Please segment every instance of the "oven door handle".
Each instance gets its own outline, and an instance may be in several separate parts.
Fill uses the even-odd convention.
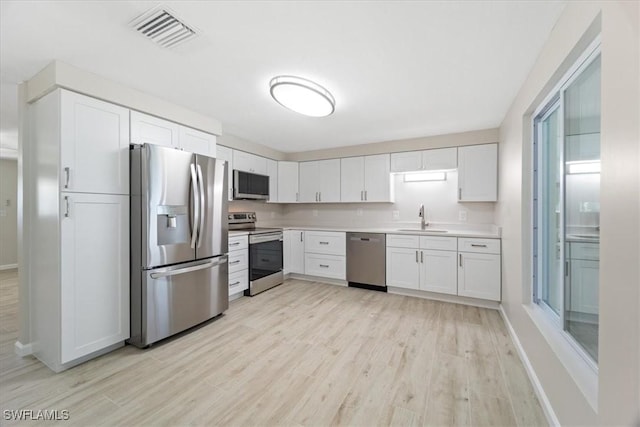
[[[276,235],[272,235],[254,236],[256,235],[250,236],[249,243],[250,244],[263,243],[273,241],[283,241],[283,237],[281,233]]]

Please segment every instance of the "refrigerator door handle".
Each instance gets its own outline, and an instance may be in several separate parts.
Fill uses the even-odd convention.
[[[160,269],[150,274],[151,279],[155,279],[173,276],[210,268],[212,268],[219,265],[224,264],[228,261],[228,257],[226,255],[202,264],[201,264],[184,268],[179,268],[177,269],[173,268]]]
[[[191,248],[195,248],[198,231],[198,227],[200,220],[200,210],[198,184],[195,166],[192,162],[190,165],[191,175],[191,179],[193,195],[193,205],[194,209],[192,219],[192,223]]]
[[[200,199],[200,218],[198,230],[197,249],[201,247],[202,240],[202,236],[204,229],[204,224],[206,212],[205,211],[206,207],[205,202],[205,195],[204,184],[201,166],[197,163],[197,169],[198,183]]]

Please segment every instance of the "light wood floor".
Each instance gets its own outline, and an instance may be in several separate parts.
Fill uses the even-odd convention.
[[[546,425],[545,418],[502,320],[496,311],[316,283],[291,280],[258,296],[234,301],[225,316],[187,334],[144,350],[129,346],[56,375],[32,357],[18,358],[12,350],[17,337],[17,282],[15,270],[0,273],[0,409],[69,410],[70,420],[63,425],[307,425],[312,426],[341,425],[365,426],[384,425],[514,425],[523,426]]]

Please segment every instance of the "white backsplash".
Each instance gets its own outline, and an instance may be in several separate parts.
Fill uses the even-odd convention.
[[[256,211],[260,226],[327,226],[388,227],[399,228],[419,225],[418,209],[420,204],[424,204],[427,220],[433,224],[448,225],[455,229],[477,226],[487,226],[495,223],[495,203],[457,203],[457,172],[448,172],[446,181],[414,182],[404,183],[402,174],[394,175],[393,182],[395,193],[395,203],[367,203],[295,204],[279,205],[260,202],[240,201],[230,202],[230,211]],[[460,211],[466,211],[466,221],[459,220]],[[397,212],[397,219],[393,216]]]

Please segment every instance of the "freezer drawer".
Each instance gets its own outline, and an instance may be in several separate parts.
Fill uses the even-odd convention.
[[[139,347],[143,347],[199,324],[220,314],[228,308],[228,257],[225,255],[214,258],[141,272],[139,284],[132,283],[131,338],[129,342]]]

